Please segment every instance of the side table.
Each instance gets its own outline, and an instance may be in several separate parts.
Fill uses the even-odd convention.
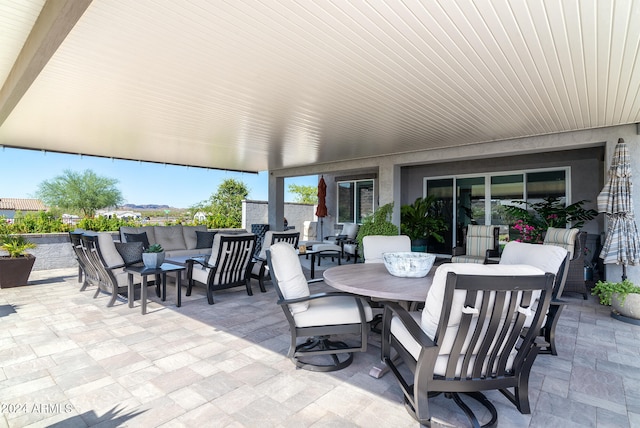
[[[341,264],[340,257],[340,249],[337,245],[327,244],[315,244],[312,250],[308,250],[305,252],[298,252],[298,256],[304,256],[311,255],[310,272],[310,279],[315,279],[315,269],[316,257],[318,257],[318,263],[321,256],[332,256],[338,258],[338,263]],[[338,247],[336,248],[324,248],[326,247]]]
[[[181,307],[181,282],[182,272],[186,269],[185,267],[169,263],[163,263],[159,268],[148,268],[144,266],[129,266],[123,270],[128,273],[128,304],[131,309],[133,306],[134,297],[133,276],[134,274],[142,276],[141,303],[141,310],[143,315],[146,314],[147,302],[147,277],[150,275],[157,276],[161,276],[162,288],[161,300],[166,301],[166,291],[167,273],[175,272],[176,276],[176,306]]]

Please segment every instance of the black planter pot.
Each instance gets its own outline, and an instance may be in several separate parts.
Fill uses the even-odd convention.
[[[15,258],[5,257],[0,257],[0,289],[5,288],[9,288],[26,285],[36,258],[32,255],[26,255],[28,256]]]
[[[411,250],[414,252],[425,252],[427,247],[427,239],[421,238],[420,239],[416,239],[411,241]]]

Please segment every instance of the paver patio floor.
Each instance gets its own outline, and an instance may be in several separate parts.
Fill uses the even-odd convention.
[[[253,297],[240,288],[215,293],[216,305],[208,306],[203,289],[196,289],[192,297],[183,297],[183,307],[175,308],[173,287],[169,285],[167,302],[160,302],[152,291],[148,315],[140,314],[139,301],[131,310],[123,299],[108,309],[106,295],[93,299],[93,290],[80,292],[75,269],[32,272],[29,286],[0,290],[0,427],[53,426],[76,427],[96,426],[185,427],[418,427],[403,407],[400,390],[391,374],[375,380],[368,375],[369,368],[379,360],[378,338],[372,332],[368,352],[356,354],[354,363],[346,369],[331,373],[316,373],[297,369],[285,356],[289,340],[288,327],[269,281],[266,293],[260,293],[255,281]],[[500,393],[491,391],[486,395],[497,405],[500,427],[640,427],[640,328],[611,319],[608,310],[591,297],[588,301],[571,297],[558,326],[559,356],[540,355],[535,362],[530,383],[532,415],[522,415]],[[433,415],[445,426],[466,425],[465,416],[442,396],[432,400]],[[322,283],[311,287],[329,288]]]

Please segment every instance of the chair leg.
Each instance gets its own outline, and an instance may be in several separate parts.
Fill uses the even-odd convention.
[[[107,305],[108,307],[112,307],[114,305],[117,298],[118,292],[117,294],[117,289],[114,289],[112,293],[111,298],[108,304]]]
[[[213,294],[213,290],[212,286],[207,286],[207,298],[209,306],[214,304]],[[187,295],[189,295],[188,293]]]
[[[489,411],[492,417],[490,421],[485,424],[481,425],[474,413],[462,400],[459,393],[449,393],[445,394],[445,397],[452,398],[457,405],[463,410],[474,427],[479,427],[488,428],[497,426],[497,411],[494,405],[480,392],[468,392],[463,394],[472,398],[475,400]]]
[[[540,354],[546,354],[557,355],[557,349],[555,341],[555,330],[560,317],[560,315],[565,305],[554,305],[552,304],[549,309],[546,322],[542,329],[542,332],[546,342],[549,344],[547,348],[539,351]]]
[[[343,349],[349,348],[349,345],[341,341],[331,341],[328,336],[319,336],[310,338],[305,342],[295,347],[295,351],[292,360],[297,367],[310,371],[325,372],[337,371],[347,367],[352,363],[354,357],[353,352],[344,352]],[[299,358],[306,355],[318,357],[329,357],[329,362],[324,364],[319,362],[304,361]],[[335,353],[329,353],[325,351],[335,350]]]

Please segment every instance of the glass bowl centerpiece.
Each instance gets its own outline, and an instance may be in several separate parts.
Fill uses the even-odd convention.
[[[383,259],[385,267],[391,275],[399,277],[423,277],[427,275],[431,269],[437,256],[434,254],[419,252],[388,252],[383,254]]]

